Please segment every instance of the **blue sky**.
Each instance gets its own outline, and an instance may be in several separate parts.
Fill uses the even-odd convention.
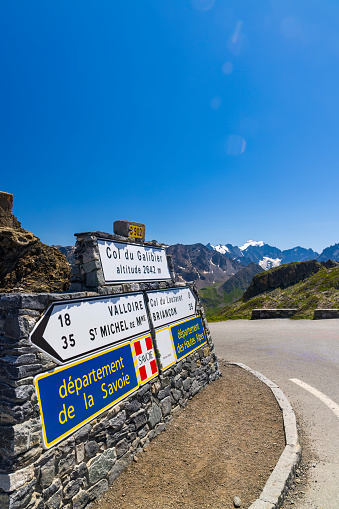
[[[299,245],[317,250],[338,242],[339,126],[339,3],[334,1],[294,0],[134,0],[118,1],[59,0],[55,2],[18,0],[0,5],[1,105],[0,190],[14,194],[14,212],[25,228],[33,232],[48,244],[73,245],[75,232],[97,230],[112,232],[112,222],[120,218],[146,223],[146,238],[169,243],[230,243],[241,246],[250,237],[284,249]]]

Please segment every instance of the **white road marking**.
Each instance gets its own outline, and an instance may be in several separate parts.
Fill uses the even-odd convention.
[[[300,379],[291,379],[289,380],[293,382],[308,391],[319,399],[331,409],[338,419],[339,419],[339,405],[337,404],[327,396],[321,392],[304,382],[299,380]]]

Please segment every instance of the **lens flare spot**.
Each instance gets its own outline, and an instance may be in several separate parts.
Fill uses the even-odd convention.
[[[215,0],[191,0],[191,3],[194,8],[202,12],[210,10],[213,7]]]
[[[240,155],[244,153],[246,148],[246,142],[244,138],[238,135],[229,135],[226,140],[226,142],[225,146],[227,154],[232,156],[236,156]]]
[[[233,64],[230,62],[225,62],[222,67],[222,72],[227,75],[232,73],[233,69]]]
[[[241,32],[241,30],[243,22],[240,20],[238,20],[233,34],[232,37],[232,43],[236,44],[239,39]]]
[[[245,37],[242,32],[242,27],[243,23],[242,20],[238,20],[235,27],[234,31],[228,42],[228,49],[231,53],[235,55],[239,55],[242,51],[244,47],[245,43]]]

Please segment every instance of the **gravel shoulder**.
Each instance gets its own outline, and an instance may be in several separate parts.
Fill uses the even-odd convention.
[[[156,438],[151,443],[120,476],[103,496],[93,504],[96,509],[125,509],[129,508],[148,509],[186,508],[191,509],[202,508],[225,509],[234,507],[233,500],[236,495],[241,498],[243,508],[249,507],[261,493],[285,446],[284,430],[281,410],[269,388],[254,376],[241,368],[221,361],[220,366],[223,376],[211,384],[193,398],[173,419],[165,431]]]

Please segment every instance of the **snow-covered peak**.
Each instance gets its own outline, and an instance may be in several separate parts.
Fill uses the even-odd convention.
[[[219,244],[220,245],[214,246],[212,246],[214,249],[222,254],[226,254],[224,253],[229,252],[231,251],[227,248],[227,246]]]
[[[259,241],[249,240],[242,246],[238,248],[242,251],[246,249],[250,246],[255,246],[260,247],[264,246],[264,242],[263,241]]]
[[[275,259],[267,257],[263,257],[263,258],[260,262],[259,260],[259,265],[263,268],[261,269],[267,270],[271,268],[276,267],[280,265],[282,260],[278,258]]]

